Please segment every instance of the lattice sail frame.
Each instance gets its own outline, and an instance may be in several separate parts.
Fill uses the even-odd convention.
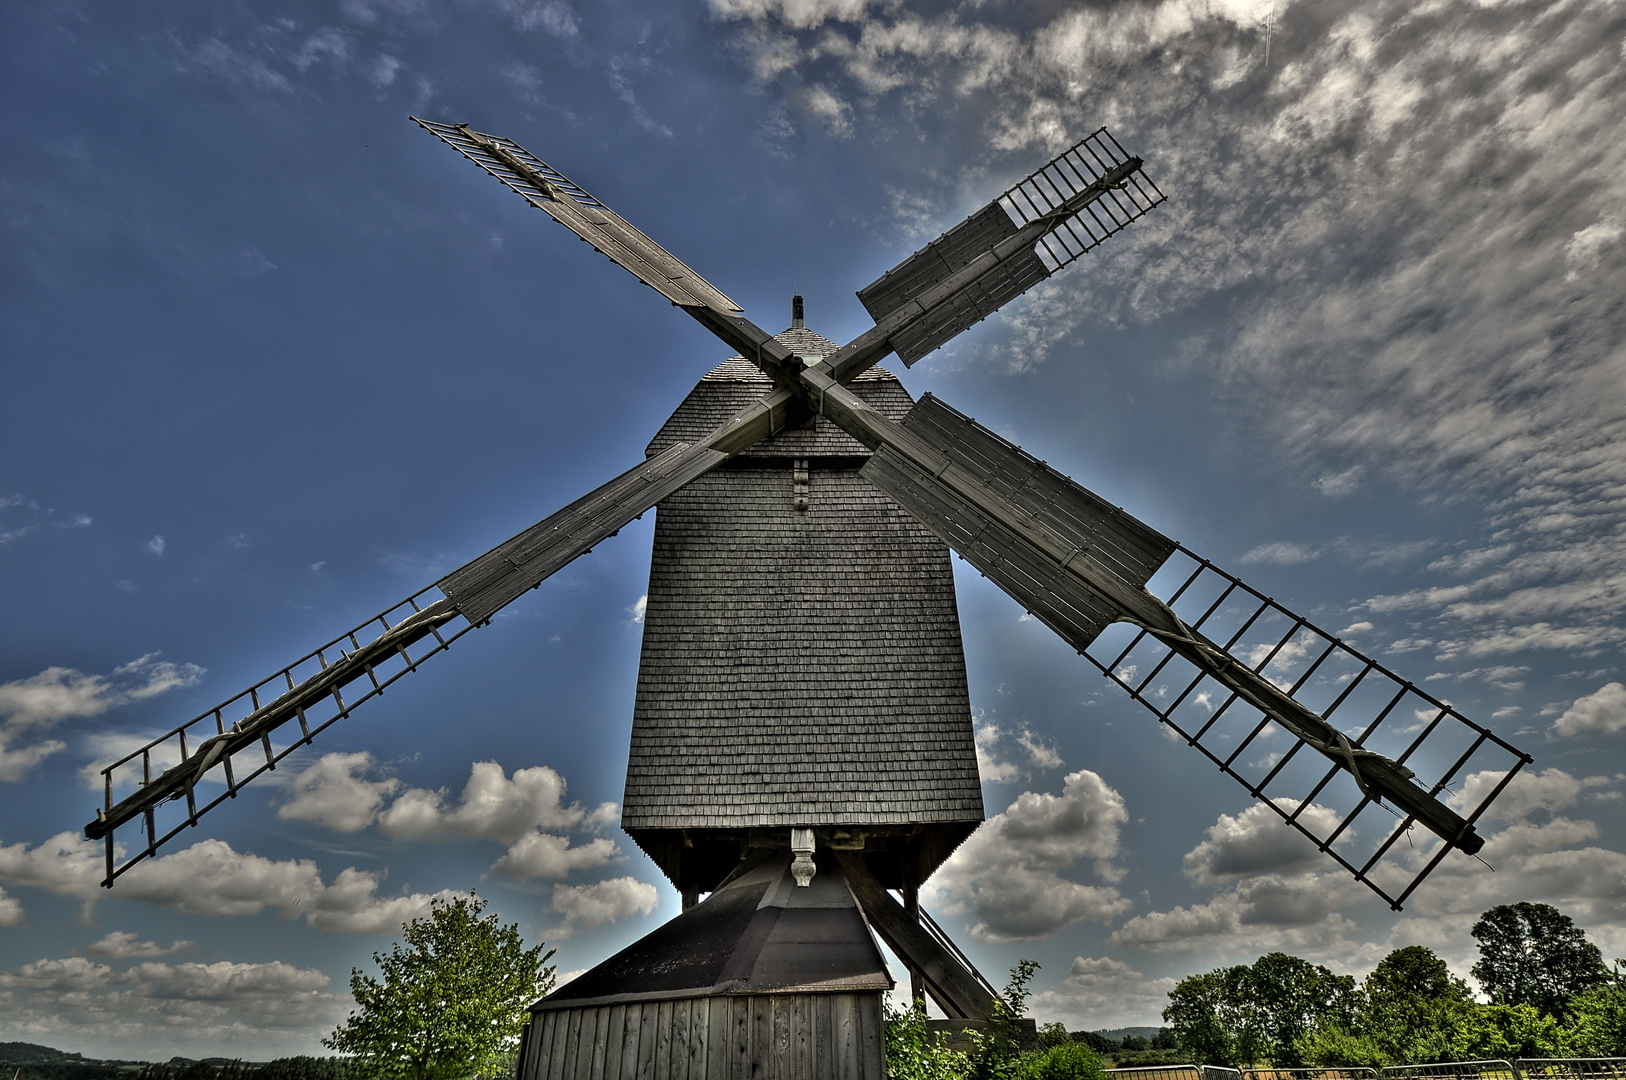
[[[1344,732],[1353,745],[1379,752],[1414,770],[1417,783],[1436,798],[1480,772],[1490,781],[1488,793],[1474,805],[1456,807],[1472,825],[1532,758],[1461,712],[1181,545],[1177,549],[1148,585],[1183,619]],[[1397,910],[1453,848],[1361,792],[1352,776],[1293,736],[1142,629],[1117,622],[1080,653],[1161,720],[1174,735],[1196,749]]]
[[[997,201],[1018,228],[1053,212],[1069,199],[1133,159],[1104,126],[1002,194]],[[1109,188],[1102,196],[1056,226],[1036,243],[1035,251],[1051,274],[1055,273],[1141,217],[1167,198],[1143,170],[1130,171],[1119,187]]]

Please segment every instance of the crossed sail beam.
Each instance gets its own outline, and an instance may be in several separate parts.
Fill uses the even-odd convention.
[[[1315,669],[1287,687],[1267,669],[1281,643],[1260,664],[1244,664],[1234,652],[1242,632],[1221,646],[1203,632],[1210,611],[1189,623],[1168,604],[1145,587],[1179,546],[927,394],[898,425],[875,413],[845,385],[891,351],[912,363],[1148,212],[1165,197],[1104,128],[1092,134],[859,292],[878,324],[849,344],[809,365],[744,316],[739,306],[575,183],[513,142],[458,126],[416,121],[694,317],[775,380],[776,389],[694,444],[673,446],[440,580],[444,600],[422,607],[411,597],[412,612],[363,647],[358,626],[333,664],[317,649],[318,669],[296,682],[294,664],[277,674],[289,689],[264,707],[257,686],[104,768],[105,806],[84,831],[106,843],[108,884],[246,783],[419,663],[406,648],[433,634],[437,652],[675,491],[753,444],[818,413],[875,450],[863,474],[1097,666],[1089,647],[1113,624],[1130,624],[1165,650],[1158,672],[1175,656],[1199,674],[1182,699],[1205,677],[1229,692],[1221,715],[1239,700],[1259,715],[1251,734],[1223,760],[1196,735],[1190,741],[1396,907],[1453,847],[1473,854],[1483,843],[1472,823],[1530,758],[1445,708],[1416,742],[1395,758],[1365,745],[1389,710],[1353,738],[1296,696]],[[1406,888],[1391,890],[1370,872],[1415,820],[1445,841]],[[1407,761],[1447,717],[1461,722],[1480,736],[1429,788],[1420,787]],[[1404,812],[1402,823],[1363,866],[1355,867],[1332,847],[1348,839],[1355,816],[1384,800]],[[1439,798],[1487,742],[1503,753],[1495,791],[1465,817]],[[1305,811],[1338,774],[1352,778],[1363,801],[1328,837],[1305,827]],[[1294,736],[1296,744],[1264,783],[1254,784],[1232,767],[1239,753],[1275,724]],[[1305,745],[1329,762],[1332,770],[1304,799],[1277,798],[1265,788]],[[138,816],[145,818],[147,845],[121,862],[113,830]],[[181,823],[159,837],[153,812],[167,801],[184,799],[188,810]],[[232,759],[258,742],[266,760],[240,781],[234,777]],[[195,787],[218,768],[227,791],[199,809]],[[278,753],[269,735],[297,717],[303,738]],[[1178,722],[1117,671],[1108,672],[1182,735]],[[140,760],[141,786],[115,804],[116,775],[127,775]],[[312,727],[304,710],[331,697],[338,712]],[[152,762],[173,739],[178,763],[153,778]],[[187,734],[212,722],[216,732],[189,754]],[[347,705],[340,691],[365,676],[372,687]],[[227,731],[224,714],[246,701],[253,709]],[[447,637],[439,629],[460,614],[466,625]],[[381,682],[377,665],[401,664]]]

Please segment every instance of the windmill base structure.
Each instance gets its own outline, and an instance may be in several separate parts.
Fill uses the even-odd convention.
[[[524,1043],[524,1078],[880,1076],[880,996],[890,984],[875,936],[906,964],[914,997],[931,996],[954,1021],[988,1017],[997,995],[918,904],[918,888],[984,818],[949,553],[954,551],[1292,829],[1397,910],[1445,858],[1473,856],[1486,843],[1474,825],[1531,759],[1497,734],[928,393],[916,402],[879,362],[893,353],[908,367],[1142,218],[1165,200],[1136,157],[1100,128],[857,292],[875,325],[841,347],[807,330],[797,298],[791,329],[774,336],[747,319],[739,305],[568,177],[512,140],[453,123],[415,122],[699,322],[738,355],[704,376],[651,443],[643,461],[416,593],[102,769],[104,800],[83,832],[104,844],[107,887],[312,740],[647,511],[658,508],[622,824],[684,898],[680,916],[537,1004]]]

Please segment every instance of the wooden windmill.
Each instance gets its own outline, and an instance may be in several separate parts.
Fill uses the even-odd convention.
[[[1448,852],[1481,849],[1474,823],[1529,758],[1498,736],[929,395],[916,402],[878,361],[894,352],[908,366],[1151,211],[1165,197],[1106,129],[1093,133],[858,293],[877,325],[842,347],[806,329],[798,296],[789,330],[769,335],[726,296],[558,171],[508,139],[421,119],[417,122],[706,326],[738,354],[702,378],[630,470],[374,618],[105,769],[105,802],[85,835],[106,842],[107,885],[300,746],[648,509],[658,508],[622,826],[683,894],[683,914],[540,1003],[523,1050],[524,1077],[726,1076],[752,1065],[791,1075],[880,1076],[879,994],[890,985],[872,930],[909,965],[912,983],[953,1017],[986,1018],[994,992],[918,905],[915,891],[984,818],[948,548],[960,555],[1396,910]],[[1458,805],[1445,789],[1471,772],[1497,778],[1479,805]],[[115,830],[140,823],[140,845],[115,845]],[[1418,825],[1438,839],[1395,846]]]

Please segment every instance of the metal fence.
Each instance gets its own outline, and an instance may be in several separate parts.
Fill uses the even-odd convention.
[[[1236,1069],[1192,1064],[1105,1069],[1106,1075],[1124,1080],[1626,1080],[1626,1058],[1556,1058],[1552,1059],[1497,1059],[1383,1067],[1275,1068]]]

